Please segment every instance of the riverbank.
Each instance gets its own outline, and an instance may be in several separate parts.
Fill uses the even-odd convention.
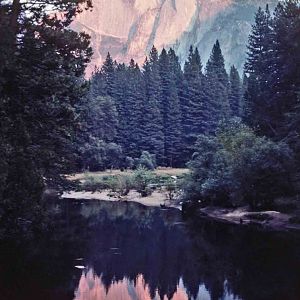
[[[63,193],[62,198],[94,200],[115,201],[127,201],[136,202],[148,206],[167,206],[181,208],[176,200],[180,193],[180,181],[190,170],[182,168],[164,168],[160,167],[152,171],[143,169],[133,170],[111,170],[100,172],[89,172],[67,175],[64,177],[72,184],[72,189]]]
[[[65,199],[71,199],[94,200],[110,201],[115,202],[125,202],[127,201],[139,203],[146,206],[155,207],[165,206],[172,207],[180,208],[180,207],[177,201],[173,201],[167,200],[167,196],[162,190],[153,191],[152,194],[145,197],[142,197],[136,190],[132,190],[125,196],[117,196],[117,194],[112,192],[108,190],[104,190],[102,191],[98,191],[94,192],[88,191],[74,191],[64,192],[61,197]]]
[[[133,186],[127,184],[126,178],[134,178],[134,171],[130,170],[123,171],[117,170],[113,170],[102,172],[94,172],[82,173],[66,176],[69,181],[77,183],[77,190],[65,191],[61,197],[65,199],[92,200],[98,200],[116,202],[134,202],[151,207],[169,207],[182,209],[180,202],[180,189],[176,188],[178,178],[183,176],[188,173],[188,169],[158,168],[152,172],[151,179],[147,181],[147,186],[151,189],[151,193],[144,195]],[[275,210],[252,212],[246,206],[233,209],[227,209],[220,207],[199,207],[192,204],[190,208],[183,208],[185,215],[193,217],[204,218],[217,222],[229,223],[240,226],[249,227],[254,227],[258,229],[274,231],[300,231],[300,208],[291,209],[287,211],[279,208]],[[171,191],[172,196],[170,201],[170,191],[166,186],[170,179],[175,184],[174,191]],[[117,183],[109,184],[104,180],[118,178]],[[287,205],[286,199],[283,199],[283,204]],[[103,188],[106,184],[110,188]]]
[[[295,215],[284,213],[277,211],[263,211],[255,212],[251,211],[246,207],[242,207],[235,209],[227,209],[219,207],[205,207],[196,209],[193,213],[193,217],[205,218],[213,221],[231,224],[243,227],[253,227],[261,230],[270,231],[291,231],[300,232],[300,224],[291,222],[295,216]],[[151,207],[167,207],[181,209],[181,206],[178,201],[171,201],[166,199],[166,195],[161,191],[155,191],[150,195],[146,197],[141,197],[139,193],[135,191],[130,191],[128,195],[123,197],[117,197],[109,191],[95,192],[87,192],[83,191],[77,192],[74,191],[70,192],[65,192],[61,198],[68,199],[95,200],[117,202],[134,202]]]
[[[196,213],[196,216],[209,219],[220,222],[234,224],[240,226],[250,227],[254,227],[258,229],[274,231],[295,231],[300,232],[300,223],[293,223],[293,220],[298,217],[292,214],[283,213],[278,211],[261,211],[257,212],[249,211],[248,207],[243,207],[235,209],[226,209],[218,207],[207,207],[199,209]]]

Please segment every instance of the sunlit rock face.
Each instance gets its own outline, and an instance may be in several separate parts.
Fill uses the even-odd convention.
[[[122,280],[116,280],[108,285],[104,284],[101,277],[97,276],[91,268],[89,271],[82,273],[78,286],[75,292],[74,300],[114,300],[118,299],[129,300],[169,300],[186,300],[191,299],[188,294],[184,286],[182,279],[180,279],[176,289],[168,295],[160,294],[158,290],[152,295],[149,287],[146,283],[142,274],[137,276],[134,281],[125,278]],[[211,299],[207,290],[204,285],[200,285],[196,299],[210,300]],[[226,299],[232,300],[235,298],[226,292]]]
[[[142,64],[153,44],[159,49],[173,47],[175,48],[182,62],[186,59],[188,48],[193,45],[198,47],[204,64],[207,60],[214,43],[219,38],[226,60],[227,68],[234,63],[241,71],[245,58],[246,44],[255,12],[259,6],[265,6],[267,2],[273,8],[277,0],[93,0],[94,7],[92,12],[87,11],[78,16],[72,27],[77,30],[83,30],[91,35],[94,52],[94,57],[90,68],[101,63],[109,51],[117,61],[126,62],[133,58]]]

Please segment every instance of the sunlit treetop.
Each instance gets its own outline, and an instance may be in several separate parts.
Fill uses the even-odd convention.
[[[60,25],[66,26],[70,24],[76,15],[85,10],[92,9],[92,0],[0,0],[0,16],[6,16],[11,28],[15,33],[19,32],[22,26],[19,26],[27,22],[34,23],[38,23],[38,24],[51,22],[52,26],[55,22],[56,27]]]

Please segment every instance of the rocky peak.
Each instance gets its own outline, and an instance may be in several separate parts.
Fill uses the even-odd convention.
[[[128,63],[131,57],[142,64],[153,44],[160,50],[164,47],[174,47],[183,63],[186,58],[190,44],[198,47],[204,64],[207,60],[214,42],[219,39],[228,67],[234,63],[240,71],[244,62],[247,39],[254,19],[254,14],[259,6],[265,6],[267,2],[273,7],[278,0],[93,0],[94,7],[92,12],[87,11],[81,14],[72,25],[75,30],[83,30],[91,35],[94,55],[90,70],[96,65],[100,65],[109,51],[116,60]]]

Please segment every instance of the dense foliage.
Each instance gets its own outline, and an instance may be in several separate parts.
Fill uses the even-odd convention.
[[[282,196],[286,196],[293,192],[293,181],[291,175],[293,168],[293,153],[286,143],[276,143],[264,137],[259,137],[248,127],[242,124],[238,120],[234,120],[223,125],[217,132],[216,136],[211,136],[199,135],[196,145],[197,151],[194,153],[193,158],[189,165],[192,171],[186,187],[187,197],[197,200],[202,200],[205,204],[216,205],[224,205],[235,206],[243,204],[248,204],[253,208],[266,208],[271,206],[273,200],[277,197]]]
[[[300,109],[300,5],[299,0],[280,1],[272,15],[268,7],[258,10],[250,37],[243,81],[234,65],[227,74],[220,44],[216,41],[209,59],[204,69],[198,48],[190,48],[187,60],[182,69],[179,59],[173,49],[159,51],[153,46],[141,69],[133,59],[128,65],[118,63],[108,54],[103,66],[95,71],[89,83],[84,78],[85,68],[92,54],[88,35],[72,31],[69,27],[74,17],[84,9],[91,9],[91,0],[46,1],[0,0],[0,229],[0,238],[19,229],[26,233],[35,224],[41,223],[42,207],[41,197],[44,187],[62,174],[76,170],[104,170],[110,168],[153,169],[159,166],[182,167],[193,157],[189,164],[192,171],[185,190],[188,197],[211,204],[239,205],[246,202],[254,208],[270,206],[276,197],[293,193],[299,180],[300,160]]]
[[[299,46],[300,20],[300,2],[296,0],[289,0],[278,4],[272,16],[267,5],[265,10],[259,8],[255,18],[255,22],[250,35],[242,89],[235,69],[231,68],[230,74],[231,90],[229,94],[229,101],[233,114],[242,116],[243,121],[252,128],[246,126],[236,120],[225,121],[213,136],[199,135],[196,145],[196,151],[189,165],[192,171],[185,190],[188,197],[211,204],[232,205],[248,204],[253,208],[270,208],[275,198],[296,193],[299,188],[297,184],[300,164],[299,157],[299,101],[300,79],[300,50]],[[244,93],[244,101],[240,105],[239,98],[240,93]]]
[[[135,191],[139,193],[141,197],[146,197],[151,195],[154,190],[159,190],[161,194],[164,192],[166,196],[166,200],[174,201],[174,197],[179,191],[180,184],[179,183],[184,175],[179,174],[175,177],[167,174],[160,174],[139,165],[135,170],[131,170],[120,172],[113,174],[108,172],[104,174],[94,173],[86,173],[84,177],[79,180],[77,188],[79,190],[96,192],[103,192],[110,197],[116,197],[120,199],[126,200],[129,198],[122,198],[126,196],[132,197],[132,195],[128,195],[130,191]],[[165,199],[157,199],[161,201]]]
[[[299,41],[300,15],[300,4],[299,0],[288,0],[278,4],[272,17],[267,6],[265,11],[259,9],[257,13],[251,34],[249,38],[248,55],[245,70],[248,75],[248,85],[245,95],[247,109],[246,120],[255,130],[261,134],[269,136],[276,140],[286,138],[290,140],[290,134],[297,117],[295,113],[298,106],[298,100],[297,96],[300,88],[300,45]],[[293,129],[297,131],[297,137],[299,133],[299,127]],[[293,139],[297,138],[294,134]]]
[[[74,16],[83,9],[92,7],[90,1],[77,0],[63,1],[29,1],[15,0],[13,1],[0,1],[0,105],[1,109],[0,144],[1,159],[0,178],[1,185],[0,192],[0,227],[13,231],[17,228],[28,228],[35,222],[37,213],[41,208],[41,195],[44,185],[44,178],[51,179],[60,173],[70,169],[70,164],[73,160],[72,137],[77,126],[75,109],[78,102],[85,92],[87,84],[83,78],[84,71],[92,53],[89,43],[89,38],[86,34],[73,32],[68,27]]]
[[[87,102],[93,105],[91,113],[93,128],[103,128],[103,115],[106,114],[105,126],[117,134],[109,134],[110,141],[100,131],[90,130],[89,135],[107,142],[113,142],[121,146],[124,157],[138,158],[144,150],[156,156],[157,165],[166,166],[184,166],[193,153],[192,147],[198,134],[204,134],[213,133],[220,121],[231,116],[241,116],[243,111],[242,84],[236,68],[232,67],[230,76],[226,73],[224,60],[218,40],[213,48],[211,56],[204,73],[198,50],[191,47],[188,58],[182,71],[178,58],[172,48],[168,52],[164,49],[159,53],[154,46],[141,69],[132,59],[129,66],[115,62],[109,54],[101,68],[96,70],[91,79],[91,88]],[[105,111],[96,103],[100,97],[110,98],[113,109]]]

